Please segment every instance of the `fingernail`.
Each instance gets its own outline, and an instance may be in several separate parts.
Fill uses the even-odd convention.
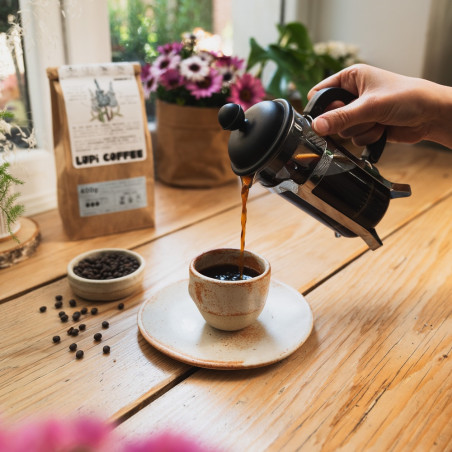
[[[313,127],[316,133],[320,135],[327,135],[330,129],[329,124],[327,120],[321,117],[317,118],[313,121]]]

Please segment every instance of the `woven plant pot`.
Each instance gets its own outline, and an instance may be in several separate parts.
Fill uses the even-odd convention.
[[[236,179],[237,177],[232,170],[227,148],[228,144],[229,134],[220,128],[217,117],[219,108],[190,107],[173,104],[157,100],[157,121],[155,158],[157,178],[164,183],[180,187],[195,187],[204,188],[218,186]]]

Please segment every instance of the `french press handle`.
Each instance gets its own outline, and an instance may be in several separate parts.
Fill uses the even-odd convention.
[[[314,119],[315,118],[325,112],[326,108],[335,101],[340,101],[347,105],[358,97],[343,88],[335,87],[328,87],[330,88],[325,88],[317,92],[310,100],[303,111],[303,115],[308,115]],[[362,158],[371,162],[372,163],[377,163],[384,149],[386,143],[387,135],[386,128],[381,137],[375,142],[366,147],[361,156]]]

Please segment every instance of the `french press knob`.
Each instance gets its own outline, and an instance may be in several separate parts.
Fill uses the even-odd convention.
[[[357,97],[342,88],[327,88],[318,92],[308,103],[302,114],[297,113],[285,99],[279,99],[257,103],[245,112],[238,104],[227,104],[220,109],[219,121],[224,130],[231,130],[228,147],[232,170],[239,176],[251,176],[271,191],[276,193],[306,212],[333,230],[337,236],[353,237],[360,236],[372,250],[383,245],[374,228],[383,217],[392,198],[410,196],[411,192],[409,185],[392,183],[382,177],[375,166],[383,151],[386,141],[385,134],[375,143],[367,147],[359,159],[331,137],[320,137],[311,129],[312,120],[323,112],[333,101],[341,101],[346,104],[351,102]]]

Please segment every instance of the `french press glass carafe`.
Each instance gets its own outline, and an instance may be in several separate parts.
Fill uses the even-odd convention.
[[[261,184],[291,202],[335,231],[337,236],[353,237],[360,236],[373,251],[383,244],[374,228],[383,217],[392,198],[411,196],[410,185],[392,183],[383,178],[375,166],[386,144],[386,136],[366,148],[359,159],[330,137],[319,137],[311,127],[312,119],[321,114],[335,99],[349,104],[356,97],[342,88],[327,88],[317,93],[307,105],[302,114],[297,113],[285,99],[260,102],[244,112],[238,104],[227,104],[220,109],[219,122],[224,129],[231,130],[228,149],[233,171],[240,176],[254,176]]]

